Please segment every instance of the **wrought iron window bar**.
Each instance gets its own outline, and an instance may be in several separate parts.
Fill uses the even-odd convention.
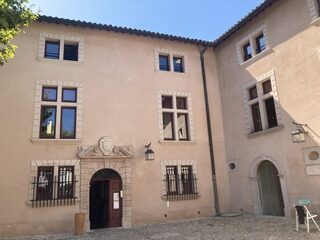
[[[75,205],[76,199],[77,199],[76,194],[76,185],[77,181],[74,175],[72,180],[67,180],[63,179],[59,181],[59,177],[55,175],[53,179],[48,179],[46,183],[39,182],[39,178],[35,177],[31,183],[33,192],[32,193],[32,197],[31,204],[33,208],[42,207],[52,207],[56,206]]]
[[[165,182],[166,186],[166,194],[162,196],[163,199],[167,201],[168,201],[190,200],[199,198],[199,195],[197,189],[197,181],[196,174],[166,174],[163,181]]]

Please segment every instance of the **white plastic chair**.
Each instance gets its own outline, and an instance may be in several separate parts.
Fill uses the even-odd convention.
[[[315,214],[311,214],[308,208],[307,209],[307,205],[311,204],[309,200],[306,200],[302,199],[304,200],[299,200],[299,205],[294,205],[296,213],[296,231],[300,230],[299,229],[299,225],[302,224],[306,225],[308,234],[310,231],[310,218],[316,226],[319,231],[320,231],[320,229],[318,225],[315,220],[315,218],[318,216]]]

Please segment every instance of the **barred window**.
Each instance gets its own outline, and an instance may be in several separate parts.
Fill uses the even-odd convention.
[[[180,166],[166,166],[166,174],[165,178],[166,186],[166,192],[165,199],[169,201],[180,200],[184,200],[195,199],[198,197],[197,188],[197,179],[195,174],[193,174],[192,167],[191,165],[184,165]]]
[[[33,193],[31,202],[33,207],[43,207],[65,205],[74,205],[76,197],[75,198],[76,180],[74,174],[74,166],[60,166],[55,170],[54,166],[42,166],[38,168],[37,178],[35,176],[31,184],[32,184]],[[58,176],[53,175],[58,170]]]

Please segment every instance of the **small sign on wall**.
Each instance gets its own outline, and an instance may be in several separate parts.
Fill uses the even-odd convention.
[[[317,165],[313,166],[306,166],[306,173],[309,175],[320,175],[320,165]]]

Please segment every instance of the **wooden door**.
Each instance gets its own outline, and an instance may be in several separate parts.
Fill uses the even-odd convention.
[[[119,178],[111,178],[109,181],[109,194],[110,198],[109,207],[108,227],[118,227],[122,226],[122,199],[121,192],[122,188],[121,179]]]
[[[284,206],[281,188],[280,181],[277,168],[269,161],[263,161],[258,168],[258,180],[260,195],[261,203],[264,216],[265,215],[280,216],[284,216]]]

